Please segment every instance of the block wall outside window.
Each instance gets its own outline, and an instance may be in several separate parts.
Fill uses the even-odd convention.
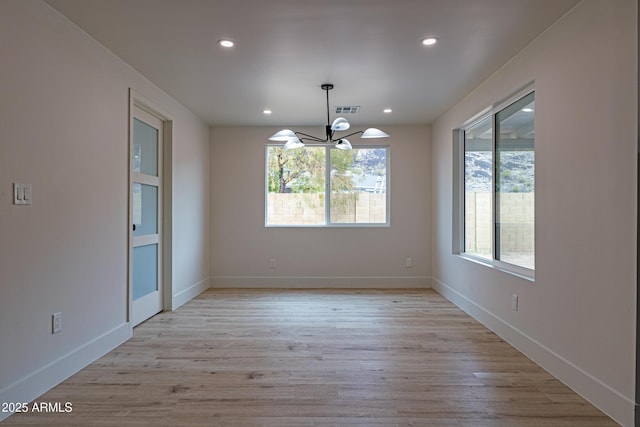
[[[331,147],[308,145],[294,150],[284,150],[282,146],[268,145],[266,149],[266,189],[265,226],[389,226],[389,175],[389,148],[385,146],[365,147],[355,147],[351,150],[339,150]]]

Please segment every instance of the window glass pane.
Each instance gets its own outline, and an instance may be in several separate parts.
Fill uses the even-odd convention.
[[[496,259],[530,269],[534,269],[534,200],[535,188],[534,117],[535,104],[533,92],[498,113],[496,119],[497,134],[496,147],[496,235]]]
[[[133,136],[134,140],[133,147],[133,171],[139,173],[155,176],[158,176],[158,130],[151,126],[139,120],[134,118],[134,129]]]
[[[267,146],[267,225],[325,225],[325,147],[306,147],[290,150],[285,150],[281,147]]]
[[[493,259],[493,221],[492,217],[493,205],[492,187],[493,165],[493,136],[492,116],[489,116],[464,131],[464,186],[465,192],[464,209],[465,213],[464,224],[464,252],[490,259]]]
[[[330,149],[331,158],[330,185],[331,196],[330,219],[332,223],[365,224],[381,223],[385,224],[387,220],[387,191],[386,187],[387,177],[387,148],[355,148],[351,150]]]

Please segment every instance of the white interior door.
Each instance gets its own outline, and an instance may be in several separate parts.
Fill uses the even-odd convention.
[[[134,326],[162,311],[162,208],[162,166],[163,122],[158,118],[135,105],[132,121],[132,129],[130,185],[131,209],[130,213],[131,239],[130,258],[131,274],[132,322]]]

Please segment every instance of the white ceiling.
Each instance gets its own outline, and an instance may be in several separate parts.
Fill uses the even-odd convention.
[[[361,105],[360,113],[347,116],[352,125],[418,124],[431,122],[500,67],[576,4],[579,0],[179,0],[45,0],[51,5],[117,55],[209,123],[216,125],[321,125],[326,123],[325,96],[319,85],[328,82],[336,86],[330,93],[332,105]],[[216,44],[220,38],[232,38],[237,46],[225,51]],[[429,35],[439,36],[440,42],[432,47],[421,46],[421,39]],[[270,117],[261,114],[266,107],[274,112]],[[383,108],[393,108],[393,114],[383,114]]]

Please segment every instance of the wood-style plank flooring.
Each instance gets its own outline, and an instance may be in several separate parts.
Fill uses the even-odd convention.
[[[283,427],[380,426],[502,426],[506,427],[613,426],[618,425],[564,385],[434,291],[320,290],[209,290],[176,311],[159,315],[136,327],[133,338],[37,399],[41,402],[72,403],[72,413],[44,414],[14,414],[2,425],[73,426],[223,426],[240,427],[263,426]]]

